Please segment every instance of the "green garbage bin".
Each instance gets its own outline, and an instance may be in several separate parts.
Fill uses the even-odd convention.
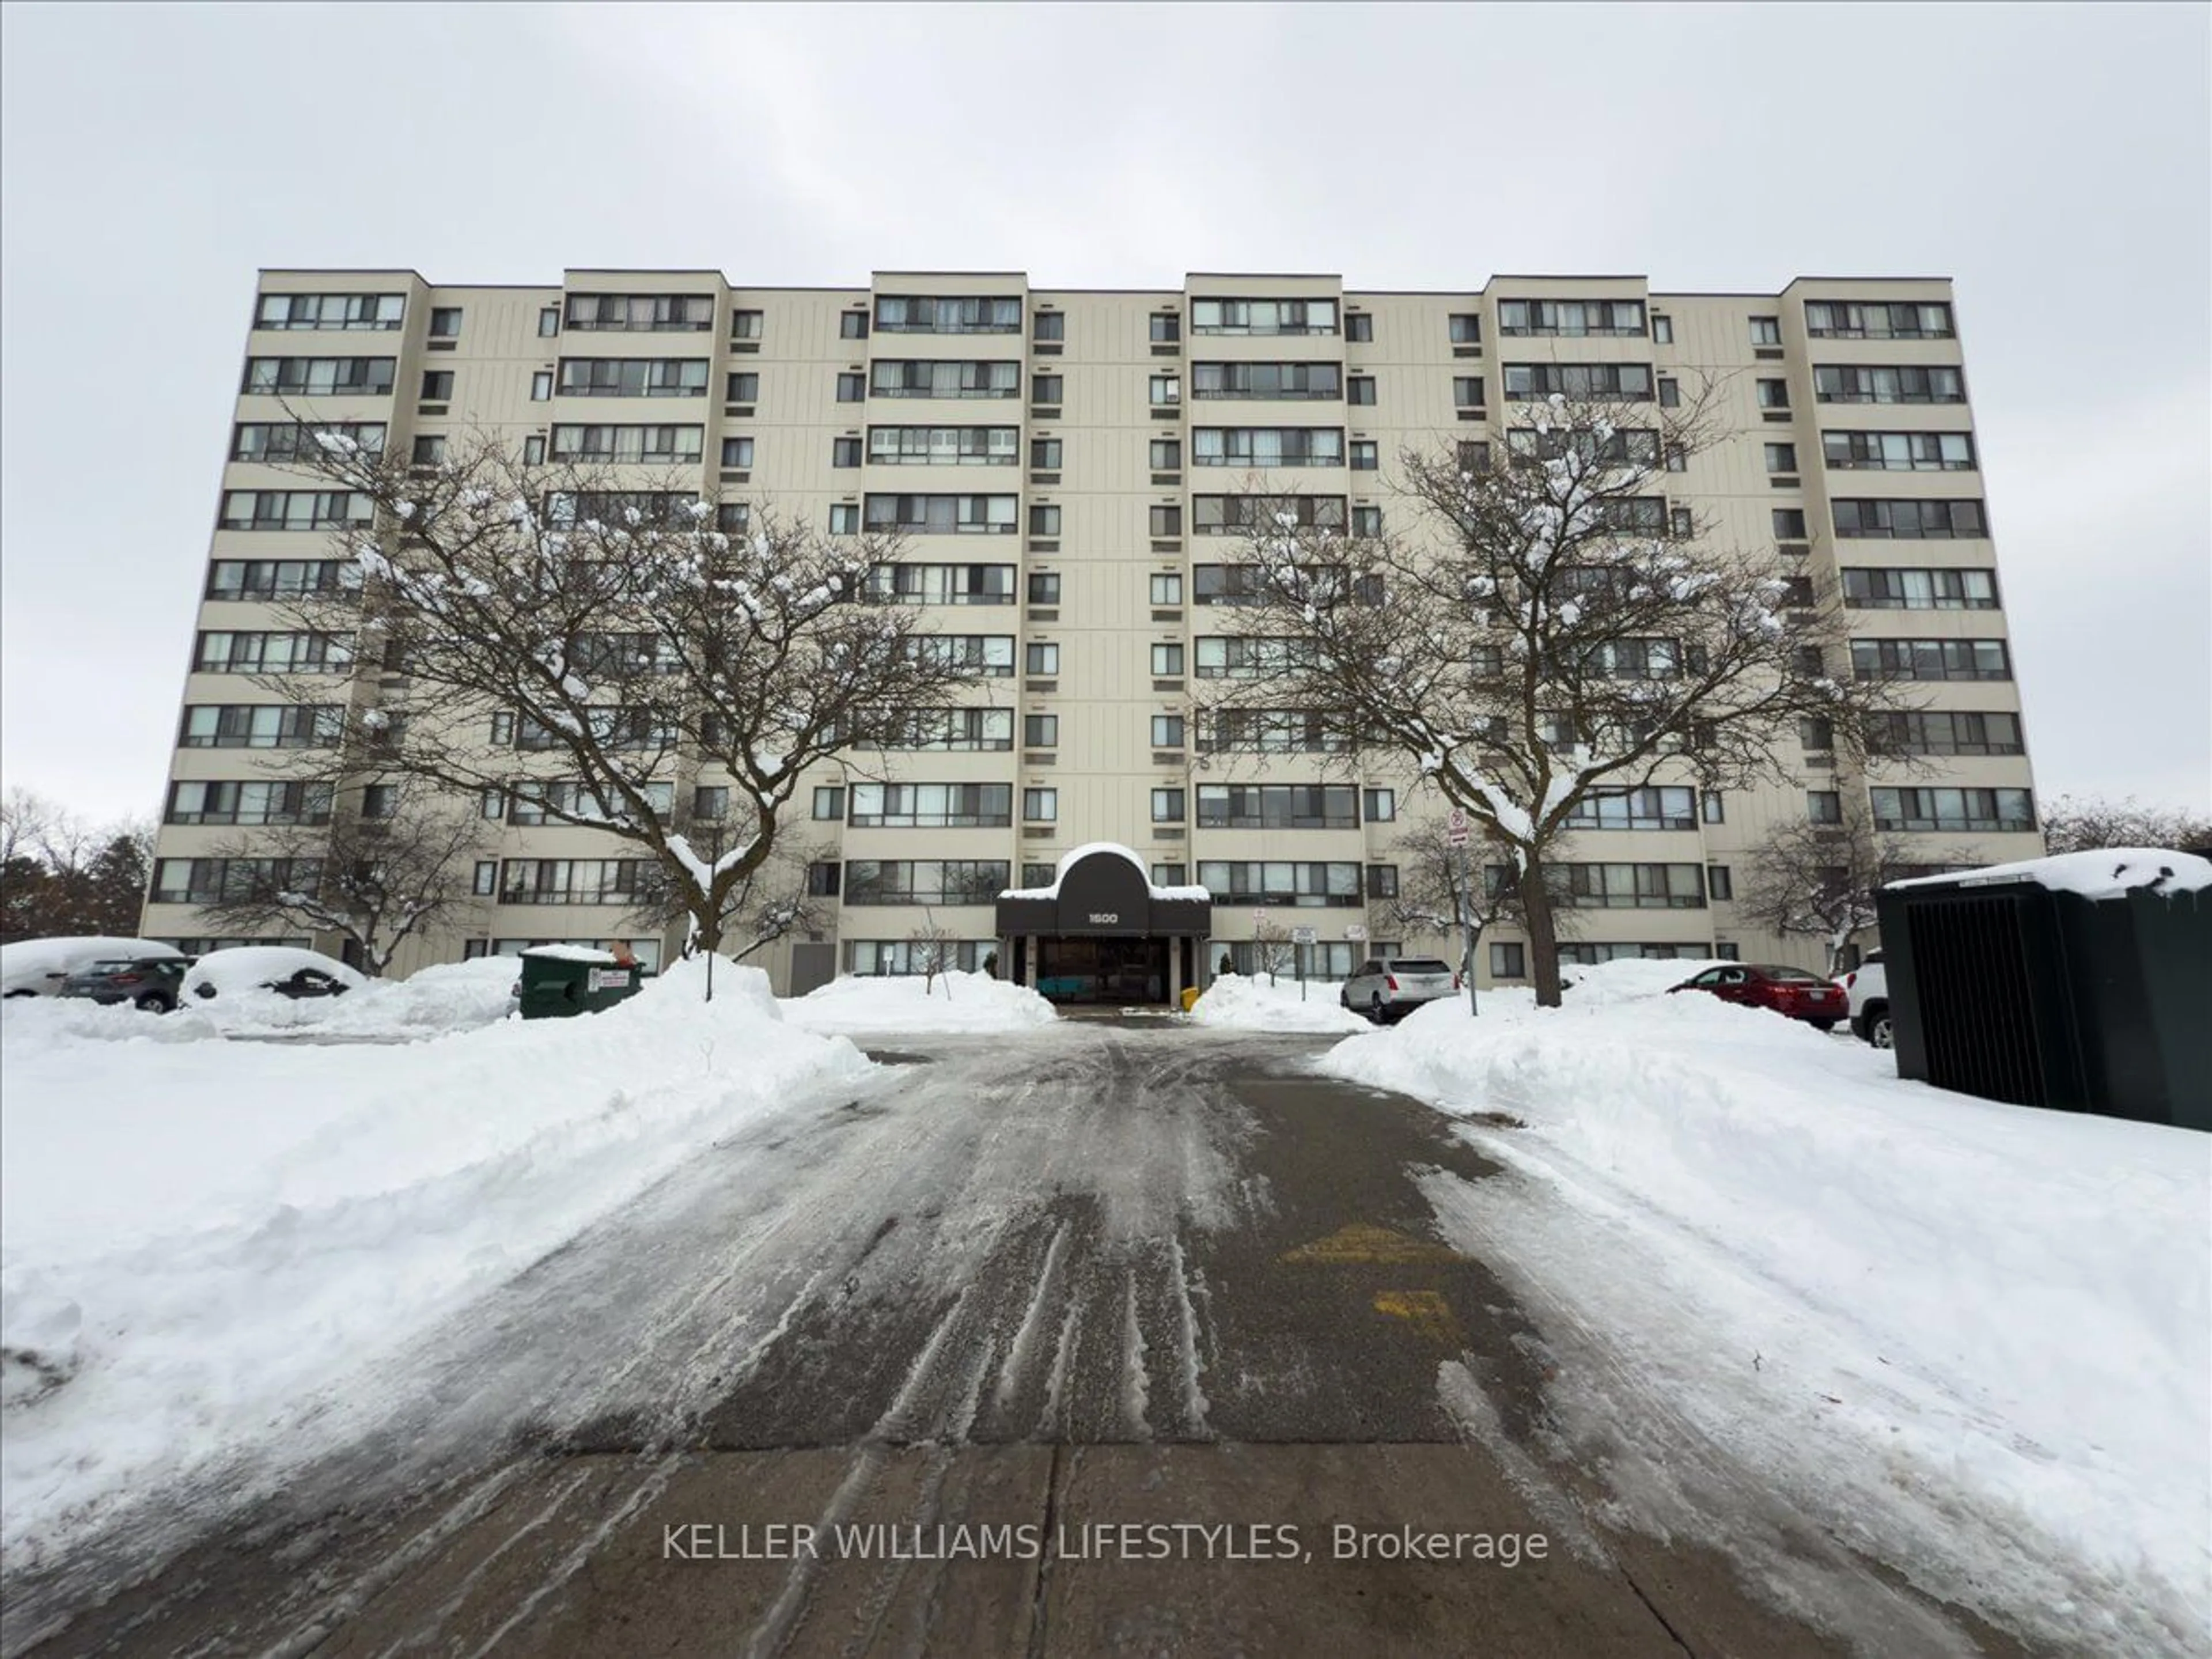
[[[643,969],[636,964],[620,964],[611,953],[579,946],[554,946],[526,950],[521,957],[520,1012],[524,1019],[568,1016],[600,1012],[635,994],[641,987]]]

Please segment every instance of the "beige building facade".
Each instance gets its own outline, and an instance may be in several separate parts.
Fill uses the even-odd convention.
[[[1194,706],[1206,680],[1239,668],[1237,611],[1219,574],[1237,556],[1234,498],[1254,485],[1299,493],[1355,531],[1408,511],[1389,489],[1399,451],[1468,439],[1501,443],[1524,402],[1593,372],[1620,394],[1658,403],[1714,382],[1729,436],[1671,477],[1670,505],[1692,510],[1724,543],[1773,547],[1777,573],[1844,596],[1857,651],[1929,679],[1917,769],[1860,775],[1808,734],[1786,748],[1789,785],[1703,799],[1686,784],[1610,802],[1571,847],[1585,876],[1568,957],[1719,953],[1820,966],[1818,943],[1765,937],[1738,919],[1731,896],[1749,850],[1774,824],[1865,801],[1935,867],[2041,851],[1953,295],[1947,281],[1801,278],[1778,294],[1662,294],[1639,277],[1500,276],[1465,293],[1348,291],[1332,276],[1193,274],[1178,290],[1051,290],[1015,273],[884,272],[854,289],[733,289],[719,271],[576,270],[556,287],[441,287],[407,271],[263,271],[254,301],[144,929],[194,949],[225,942],[198,907],[227,877],[216,852],[256,824],[341,808],[282,787],[288,754],[319,735],[255,680],[294,663],[276,608],[291,588],[337,575],[332,527],[349,513],[282,466],[291,406],[426,460],[478,430],[531,454],[635,465],[641,489],[680,472],[726,501],[751,497],[828,527],[904,526],[900,592],[980,663],[976,715],[946,748],[857,757],[806,781],[786,835],[813,848],[829,926],[765,954],[778,989],[908,967],[925,917],[959,935],[963,967],[996,951],[995,893],[1046,883],[1062,853],[1096,842],[1131,848],[1160,886],[1206,885],[1213,895],[1210,939],[1157,993],[1250,954],[1259,921],[1314,929],[1313,973],[1336,978],[1382,945],[1447,949],[1389,921],[1407,833],[1445,810],[1395,763],[1355,769],[1286,734],[1271,753],[1224,748]],[[486,805],[472,898],[446,928],[407,947],[396,969],[550,941],[628,939],[651,961],[681,944],[637,924],[621,896],[623,844],[593,830],[517,823],[514,805]],[[386,694],[377,672],[299,659],[356,709]],[[1528,966],[1517,935],[1502,931],[1479,953],[1481,983],[1516,983]],[[683,799],[714,780],[675,775]]]

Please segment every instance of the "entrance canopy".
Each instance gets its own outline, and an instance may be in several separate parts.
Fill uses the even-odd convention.
[[[1006,890],[999,896],[996,908],[997,931],[1003,939],[1022,936],[1147,938],[1179,935],[1204,937],[1211,931],[1211,895],[1200,886],[1157,887],[1150,882],[1146,867],[1133,850],[1113,843],[1091,843],[1071,851],[1060,860],[1054,882],[1048,887]]]

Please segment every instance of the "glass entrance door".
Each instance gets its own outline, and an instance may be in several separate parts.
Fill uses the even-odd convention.
[[[1045,939],[1036,941],[1039,955],[1037,991],[1052,1002],[1068,1004],[1108,1004],[1123,1006],[1164,1003],[1168,1000],[1170,941],[1164,939],[1088,938]]]

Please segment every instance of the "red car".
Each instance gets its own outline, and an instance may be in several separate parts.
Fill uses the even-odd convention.
[[[1840,988],[1809,972],[1792,967],[1729,963],[1709,969],[1670,989],[1670,993],[1694,989],[1746,1006],[1765,1008],[1808,1023],[1826,1033],[1848,1016],[1848,994]]]

